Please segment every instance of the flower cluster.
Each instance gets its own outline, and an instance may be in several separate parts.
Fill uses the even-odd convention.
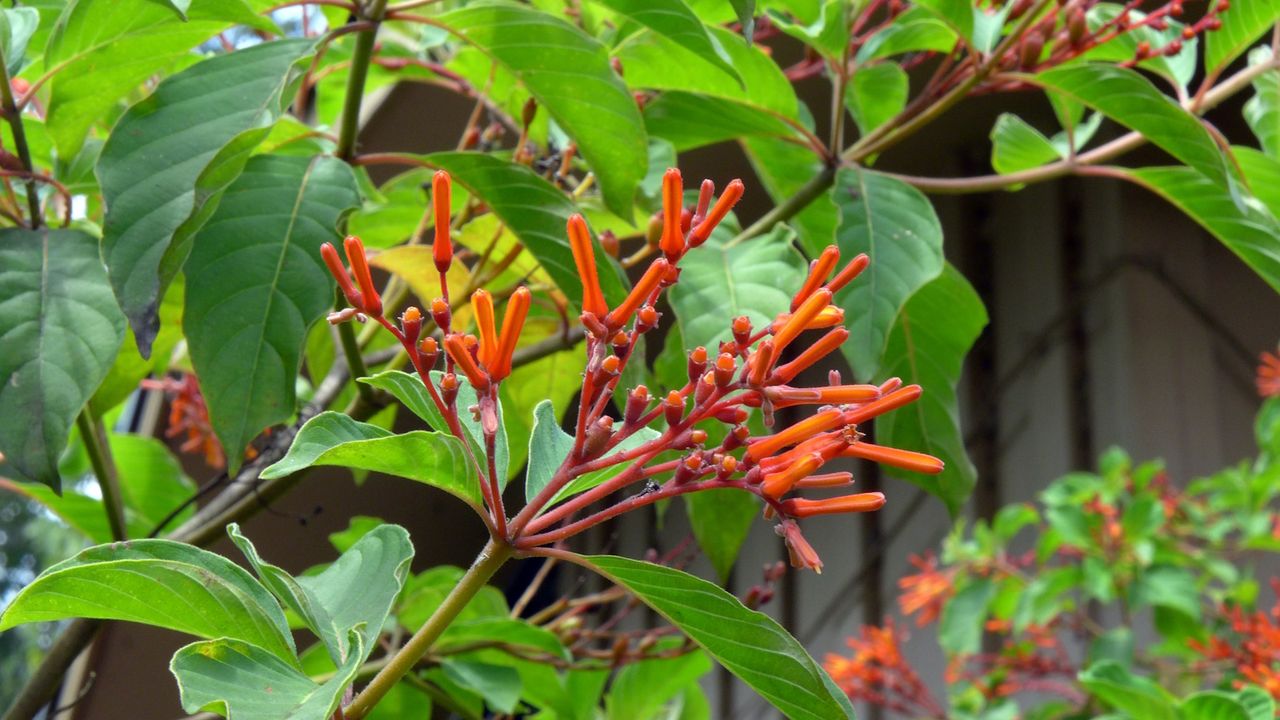
[[[198,379],[194,373],[186,373],[178,377],[167,377],[160,379],[144,379],[141,383],[141,388],[163,392],[169,398],[170,407],[165,437],[170,438],[181,436],[185,438],[179,448],[182,452],[201,451],[207,466],[219,471],[226,466],[224,451],[212,427],[207,406],[199,386]],[[256,452],[251,445],[246,451],[246,457],[252,458]]]
[[[902,654],[902,646],[908,635],[888,619],[882,627],[863,626],[857,636],[848,638],[846,642],[852,653],[846,656],[830,652],[824,659],[823,666],[836,684],[853,700],[864,701],[910,717],[946,717],[946,712]]]
[[[1238,675],[1233,684],[1238,688],[1250,683],[1260,686],[1276,698],[1280,700],[1280,580],[1272,578],[1272,587],[1278,598],[1269,610],[1248,612],[1238,606],[1219,607],[1219,615],[1230,631],[1231,640],[1216,634],[1204,642],[1190,640],[1191,647],[1202,655],[1209,664],[1218,665],[1227,664]]]
[[[621,407],[610,408],[617,386],[642,337],[659,325],[661,292],[680,281],[680,259],[704,243],[741,197],[744,185],[734,179],[716,199],[714,184],[703,181],[694,206],[685,208],[682,176],[673,168],[664,175],[662,224],[656,255],[624,298],[610,306],[602,289],[591,231],[582,215],[567,218],[567,235],[582,286],[581,315],[587,357],[571,449],[547,486],[513,518],[507,519],[493,465],[493,436],[497,433],[497,387],[511,373],[513,356],[532,299],[526,287],[510,291],[502,324],[497,325],[493,294],[481,288],[468,298],[475,315],[474,333],[453,327],[446,273],[454,258],[450,237],[449,176],[436,174],[434,259],[444,294],[429,303],[434,330],[427,334],[422,313],[413,306],[403,312],[398,326],[385,318],[361,242],[352,236],[344,242],[351,274],[329,244],[322,254],[351,307],[330,319],[334,321],[370,317],[383,324],[405,347],[433,401],[458,437],[456,398],[461,376],[476,390],[477,406],[466,409],[481,420],[489,463],[473,457],[484,488],[487,519],[496,537],[525,550],[561,541],[623,512],[673,496],[714,488],[734,488],[758,495],[787,545],[793,565],[821,571],[822,562],[800,532],[797,520],[817,515],[872,511],[885,504],[882,493],[856,493],[820,499],[799,497],[800,490],[849,486],[851,473],[821,471],[826,464],[839,458],[861,458],[918,472],[939,473],[944,465],[933,456],[866,443],[858,426],[920,397],[921,388],[893,379],[879,385],[843,384],[835,371],[823,387],[798,387],[790,384],[847,340],[843,310],[831,302],[869,263],[862,254],[841,268],[838,248],[829,247],[811,263],[807,277],[786,310],[758,329],[746,315],[732,319],[724,340],[713,350],[700,346],[687,353],[688,383],[656,394],[643,385],[627,388]],[[812,405],[817,411],[789,427],[757,436],[746,424],[754,411],[761,412],[766,429],[773,427],[775,409]],[[613,476],[568,500],[561,494],[576,478],[603,471]],[[644,490],[579,519],[590,506],[639,483]],[[658,436],[638,444],[622,445],[643,428],[654,428]],[[438,379],[430,374],[443,356],[444,368]],[[810,342],[810,330],[822,333]]]
[[[1280,396],[1280,355],[1265,351],[1260,354],[1260,363],[1257,369],[1256,378],[1256,385],[1259,395],[1264,398]]]

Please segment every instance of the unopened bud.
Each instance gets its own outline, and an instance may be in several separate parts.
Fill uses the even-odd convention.
[[[694,397],[696,405],[703,405],[714,393],[716,386],[713,372],[706,372],[699,380],[695,381],[695,390]]]
[[[527,128],[531,125],[537,113],[538,105],[537,100],[531,97],[524,103],[522,110],[522,122],[524,127]]]
[[[430,368],[434,366],[439,356],[439,347],[438,343],[434,337],[428,336],[421,341],[418,345],[418,350],[421,364],[425,368]]]
[[[641,333],[646,332],[656,326],[661,314],[651,305],[641,307],[637,314],[637,320],[636,331]]]
[[[435,323],[441,330],[447,334],[450,330],[451,316],[451,310],[449,304],[442,298],[434,298],[431,303],[431,311],[432,317]]]
[[[421,324],[422,318],[421,313],[418,308],[414,306],[409,306],[403,313],[401,317],[401,322],[402,330],[405,336],[406,344],[411,346],[416,344],[421,330]]]
[[[705,347],[699,346],[690,352],[687,364],[687,371],[688,377],[691,382],[696,382],[702,375],[705,372],[708,358],[707,352]]]
[[[459,382],[455,373],[445,373],[442,377],[440,382],[442,398],[447,406],[452,406],[456,400],[459,390]]]
[[[684,399],[679,392],[671,391],[668,395],[663,404],[663,411],[667,424],[673,426],[678,425],[681,419],[682,419],[685,405]]]
[[[583,458],[588,459],[598,456],[604,449],[612,435],[614,421],[611,417],[603,416],[589,426],[586,431],[582,451]]]
[[[737,368],[734,356],[728,353],[721,353],[717,359],[714,370],[714,380],[717,386],[723,388],[731,384]]]
[[[621,361],[619,357],[615,355],[608,355],[601,363],[601,371],[605,374],[611,376],[615,376],[619,373],[621,366]]]
[[[624,411],[624,420],[626,424],[631,425],[637,422],[644,413],[650,400],[650,396],[647,388],[643,385],[639,385],[628,393],[626,404]]]
[[[611,339],[611,344],[614,354],[620,356],[625,355],[630,346],[630,339],[626,332],[619,330]]]
[[[610,230],[604,230],[600,235],[599,239],[602,247],[607,254],[612,257],[617,258],[620,253],[620,243],[615,233]]]

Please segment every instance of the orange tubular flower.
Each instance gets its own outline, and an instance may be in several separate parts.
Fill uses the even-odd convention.
[[[475,389],[479,392],[487,389],[490,383],[490,378],[480,367],[472,356],[462,335],[456,334],[450,334],[445,339],[445,350]]]
[[[735,179],[728,184],[720,197],[699,225],[692,230],[689,239],[689,247],[693,248],[701,245],[707,240],[712,232],[727,215],[742,197],[744,190],[744,186],[740,179]]]
[[[683,183],[680,171],[674,167],[665,172],[663,179],[663,230],[660,242],[660,247],[669,262],[675,262],[683,254],[685,243],[681,225],[683,206]]]
[[[760,386],[767,376],[776,358],[773,340],[765,340],[757,347],[748,360],[749,365],[748,384],[752,386]]]
[[[805,282],[792,299],[791,309],[792,313],[816,290],[827,280],[839,259],[839,251],[836,245],[829,245],[811,265]]]
[[[805,440],[785,452],[765,458],[759,463],[762,472],[769,473],[781,467],[789,466],[803,456],[811,453],[819,454],[826,462],[837,456],[849,443],[842,432],[837,431],[815,435]]]
[[[841,456],[859,458],[915,472],[930,474],[939,474],[945,467],[943,461],[930,455],[906,450],[876,445],[864,442],[856,442],[841,452]]]
[[[349,274],[342,262],[335,247],[330,242],[321,244],[321,255],[326,265],[350,304],[356,308],[362,308],[362,298],[360,293],[353,285]]]
[[[801,518],[819,515],[866,512],[878,510],[885,504],[885,496],[879,492],[870,492],[817,500],[798,498],[788,499],[782,503],[785,512],[792,517]]]
[[[451,239],[451,177],[446,171],[440,170],[433,175],[432,199],[434,204],[435,228],[433,247],[433,258],[435,266],[440,273],[447,273],[453,258],[453,251]]]
[[[605,325],[611,329],[619,328],[626,324],[641,305],[646,303],[657,288],[671,266],[665,259],[659,258],[653,262],[645,273],[636,283],[629,294],[620,305],[608,313],[605,319]]]
[[[491,372],[493,379],[498,382],[510,375],[512,367],[512,357],[531,304],[531,295],[529,290],[522,286],[509,298],[503,321],[501,335],[495,360],[495,367]]]
[[[788,520],[776,526],[775,531],[783,537],[789,553],[791,566],[796,568],[811,569],[821,575],[823,565],[822,561],[814,549],[805,539],[801,533],[798,525],[792,521]]]
[[[608,311],[600,286],[590,234],[585,221],[581,215],[575,214],[568,219],[567,230],[571,249],[578,273],[583,282],[583,310],[601,317],[605,316]]]
[[[496,367],[494,362],[498,349],[497,333],[494,308],[491,294],[487,290],[479,289],[474,292],[471,299],[475,314],[480,343],[478,358],[480,362],[485,368],[492,369]]]
[[[803,457],[789,467],[778,472],[765,475],[761,487],[762,492],[769,497],[778,498],[790,491],[802,479],[817,470],[824,462],[822,456],[815,453],[811,453]]]
[[[806,489],[840,487],[846,486],[852,484],[853,480],[852,474],[848,472],[832,472],[811,475],[803,478],[795,484],[793,489]]]
[[[1264,398],[1280,396],[1280,356],[1264,351],[1260,356],[1260,364],[1257,370],[1256,384],[1259,395]]]
[[[919,398],[922,392],[921,386],[911,385],[900,388],[889,393],[876,400],[846,412],[843,419],[845,423],[856,425],[903,406]]]
[[[834,294],[838,292],[854,279],[869,265],[870,259],[866,254],[859,254],[825,286]]]
[[[816,291],[775,331],[773,341],[778,354],[815,319],[821,311],[830,305],[832,293],[824,288]]]
[[[369,315],[380,315],[382,311],[382,302],[373,281],[363,245],[360,239],[355,236],[347,236],[344,241],[345,250],[357,283],[360,287],[363,304],[362,310]]]
[[[849,331],[841,326],[831,330],[825,335],[807,348],[798,356],[790,362],[778,367],[769,379],[774,382],[787,383],[804,370],[812,366],[827,355],[841,346],[849,337]]]
[[[845,424],[843,413],[834,409],[827,409],[782,431],[759,439],[750,444],[747,450],[747,456],[752,460],[757,462],[783,448],[809,438],[814,435],[832,430]]]
[[[764,394],[776,408],[780,408],[803,404],[832,404],[837,405],[863,403],[875,400],[880,397],[879,387],[874,385],[843,385],[811,388],[798,388],[787,386],[778,386],[766,388]]]

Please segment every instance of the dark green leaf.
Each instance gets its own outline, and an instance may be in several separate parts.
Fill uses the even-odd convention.
[[[730,4],[733,8],[741,25],[742,33],[748,42],[752,41],[754,35],[754,31],[755,0],[729,0]]]
[[[838,172],[833,197],[842,215],[836,237],[842,257],[848,260],[860,253],[869,254],[870,266],[836,297],[835,302],[845,310],[851,338],[842,348],[858,379],[866,380],[878,375],[888,337],[899,311],[911,296],[943,271],[942,230],[931,204],[918,190],[894,178],[861,169],[845,169]]]
[[[203,0],[184,18],[154,0],[72,0],[60,17],[50,36],[45,58],[46,67],[58,69],[49,87],[48,126],[61,156],[75,156],[92,124],[100,122],[119,101],[154,74],[169,67],[196,46],[234,24],[249,25],[266,32],[278,32],[273,23],[253,12],[243,0]]]
[[[1243,53],[1247,48],[1275,23],[1280,20],[1280,3],[1276,0],[1232,0],[1228,10],[1217,15],[1222,23],[1220,28],[1206,34],[1204,64],[1206,72],[1218,74],[1233,60]]]
[[[270,132],[271,124],[293,98],[288,89],[300,59],[310,52],[311,40],[281,40],[211,57],[163,80],[152,95],[133,106],[118,123],[102,151],[96,168],[107,210],[103,228],[102,251],[117,298],[129,318],[142,355],[147,358],[157,330],[156,310],[165,290],[186,259],[195,233],[217,206],[217,197],[237,177],[255,146]]]
[[[595,0],[600,4],[669,39],[732,76],[738,77],[737,72],[728,61],[728,55],[708,29],[683,0]]]
[[[295,385],[307,330],[333,303],[332,282],[320,256],[320,244],[338,239],[336,227],[342,214],[359,203],[354,178],[346,164],[332,157],[305,158],[258,155],[249,160],[242,174],[227,188],[216,211],[197,235],[186,268],[186,298],[183,323],[193,366],[200,378],[211,421],[226,454],[229,472],[238,469],[243,448],[267,427],[288,419],[295,411]]]
[[[896,18],[894,22],[872,35],[859,50],[856,59],[860,63],[910,52],[928,51],[937,52],[950,52],[955,46],[958,37],[954,30],[923,7],[911,7]]]
[[[22,67],[28,44],[39,24],[39,12],[33,8],[23,7],[4,9],[0,22],[0,51],[3,55],[10,76],[16,75]]]
[[[738,557],[741,548],[761,508],[759,500],[752,494],[732,489],[719,489],[685,495],[686,507],[690,525],[699,544],[721,580],[727,580]]]
[[[975,580],[957,592],[946,604],[942,612],[939,625],[939,643],[950,656],[974,654],[979,648],[988,612],[988,607],[995,594],[996,586],[990,579],[983,578]]]
[[[46,570],[14,599],[0,618],[0,631],[20,624],[80,617],[132,621],[166,628],[208,639],[230,638],[250,643],[291,664],[296,664],[293,642],[282,610],[270,593],[244,570],[223,557],[192,546],[165,540],[137,540],[92,547]]]
[[[233,720],[324,720],[332,716],[340,704],[346,689],[354,680],[366,651],[358,633],[352,632],[348,641],[357,649],[331,678],[320,685],[294,667],[252,644],[227,638],[191,644],[181,649],[174,655],[170,668],[178,682],[182,707],[191,713],[212,708]]]
[[[1147,168],[1130,171],[1131,178],[1174,204],[1221,241],[1255,271],[1273,288],[1280,291],[1280,224],[1273,215],[1247,203],[1242,207],[1237,204],[1229,191],[1194,169],[1183,167]]]
[[[1087,63],[1060,67],[1034,75],[1034,82],[1084,104],[1120,123],[1143,134],[1147,139],[1179,160],[1198,170],[1214,183],[1226,188],[1232,175],[1225,154],[1201,121],[1158,90],[1136,71],[1107,64]]]
[[[772,234],[730,246],[724,233],[717,233],[696,251],[688,254],[681,262],[681,282],[670,290],[669,300],[679,320],[683,337],[688,347],[702,346],[714,353],[719,343],[732,337],[731,325],[734,318],[745,314],[756,328],[765,327],[779,314],[789,311],[792,294],[803,281],[806,271],[804,261],[791,245],[793,234],[786,226],[779,226]]]
[[[1091,666],[1079,673],[1079,681],[1088,691],[1108,705],[1135,718],[1147,720],[1178,720],[1178,713],[1171,695],[1157,684],[1144,677],[1134,675],[1113,661],[1105,661]]]
[[[430,164],[448,171],[454,179],[486,203],[497,217],[512,230],[520,241],[534,256],[572,303],[581,301],[582,286],[567,239],[566,224],[569,216],[577,211],[567,196],[527,167],[479,153],[436,153],[423,158]],[[602,260],[598,264],[602,290],[610,303],[619,302],[626,293],[618,270],[612,263]],[[596,258],[607,258],[601,249],[597,249]]]
[[[976,472],[967,455],[961,426],[957,393],[964,357],[987,323],[987,314],[977,294],[959,272],[947,265],[942,274],[917,291],[906,303],[890,331],[885,356],[890,361],[881,369],[880,377],[901,377],[905,382],[919,384],[925,389],[920,400],[876,420],[876,439],[887,445],[928,453],[943,460],[946,468],[935,477],[886,467],[886,472],[915,483],[944,501],[952,515],[956,514],[971,492],[976,480]]]
[[[588,566],[635,594],[639,599],[676,626],[729,671],[745,682],[791,720],[853,718],[854,712],[847,698],[797,641],[778,623],[763,613],[747,609],[739,600],[716,585],[678,570],[617,556],[590,556],[582,559]]]
[[[196,485],[183,473],[182,466],[165,444],[152,437],[137,435],[111,433],[108,437],[110,450],[119,472],[121,490],[126,511],[136,522],[145,527],[145,532],[131,536],[145,536],[172,512],[190,499]],[[179,523],[195,509],[191,507],[174,518]]]
[[[456,438],[440,433],[417,431],[396,435],[376,426],[358,422],[343,413],[324,412],[311,419],[302,427],[285,457],[262,471],[262,479],[282,477],[315,465],[342,466],[395,475],[437,487],[477,507],[481,496],[473,467],[462,445]]]
[[[605,46],[572,25],[551,14],[520,5],[474,4],[439,17],[441,22],[460,37],[483,50],[491,58],[511,71],[572,139],[598,179],[607,205],[614,213],[629,219],[636,186],[644,176],[647,162],[647,142],[642,118],[630,93],[611,68]]]
[[[845,102],[861,133],[868,134],[899,114],[905,106],[909,89],[907,73],[897,64],[890,62],[860,67],[854,74],[847,88]]]
[[[13,475],[41,482],[57,490],[60,486],[57,463],[77,414],[109,371],[124,338],[125,324],[111,291],[94,238],[78,230],[0,230],[0,325],[0,379],[0,451],[5,457],[5,469]]]

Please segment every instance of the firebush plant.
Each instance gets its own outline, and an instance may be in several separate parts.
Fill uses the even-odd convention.
[[[1266,402],[1256,421],[1259,457],[1180,487],[1155,461],[1136,465],[1118,448],[1103,456],[1098,473],[1072,473],[1042,491],[1037,505],[1017,504],[1002,509],[991,522],[958,527],[946,540],[942,555],[913,558],[918,572],[900,579],[900,609],[920,626],[937,625],[938,639],[947,656],[946,697],[935,697],[927,683],[902,657],[907,628],[888,620],[848,640],[851,654],[830,654],[823,665],[850,696],[914,718],[1079,718],[1117,712],[1119,717],[1218,718],[1275,718],[1280,691],[1280,583],[1265,568],[1280,548],[1280,515],[1275,511],[1280,479],[1280,397]],[[1264,365],[1258,388],[1274,378],[1274,366]]]
[[[822,571],[823,561],[801,532],[806,517],[877,511],[886,494],[849,491],[848,457],[877,463],[959,511],[975,481],[959,429],[956,390],[963,358],[987,321],[980,298],[944,257],[941,226],[925,193],[985,192],[1075,175],[1117,178],[1152,190],[1207,229],[1275,289],[1280,289],[1280,66],[1271,46],[1280,5],[1270,0],[1143,4],[1072,0],[501,1],[497,0],[12,0],[0,15],[0,487],[44,506],[90,543],[9,599],[0,627],[69,620],[5,718],[34,717],[103,620],[145,622],[195,636],[171,661],[184,708],[246,719],[420,716],[431,705],[459,714],[554,718],[707,716],[696,681],[715,660],[791,718],[851,718],[849,663],[824,668],[759,608],[787,569],[771,565],[741,599],[683,570],[697,551],[726,577],[757,514],[777,532],[794,568]],[[337,560],[298,577],[268,562],[236,525],[301,483],[315,465],[389,474],[438,488],[474,511],[490,536],[471,567],[409,570],[414,548],[405,530],[364,517],[333,538]],[[876,168],[899,144],[961,102],[1008,92],[1034,92],[1052,109],[1053,128],[1002,114],[991,131],[991,174],[952,178],[907,176]],[[361,147],[360,121],[395,82],[422,82],[474,108],[456,127],[427,111],[414,132],[447,149],[426,154]],[[601,554],[582,533],[638,508],[666,508],[679,497],[697,542],[636,559]],[[973,653],[976,623],[1007,580],[990,567],[940,579],[925,560],[915,598],[955,593],[942,620],[953,653]],[[757,179],[712,178],[686,189],[678,154],[726,141],[738,143]],[[1166,486],[1143,473],[1107,472],[1088,511],[1066,499],[1061,508],[1092,522]],[[1132,594],[1141,582],[1181,583],[1201,568],[1160,559],[1163,574],[1123,575],[1152,563],[1109,560],[1103,574],[1054,580]],[[532,605],[555,564],[603,576],[607,589]],[[1203,115],[1242,92],[1255,143],[1233,146]],[[510,608],[488,581],[509,559],[535,557],[543,567]],[[1204,638],[1202,657],[1264,687],[1246,648]],[[1085,547],[1051,531],[1042,558],[1006,563],[1023,576]],[[1012,616],[1002,604],[995,620],[1037,629],[1062,613],[1039,605]],[[1116,160],[1147,142],[1166,152],[1168,166],[1123,167]],[[160,437],[207,465],[213,478],[196,486]],[[1221,617],[1241,637],[1263,632],[1242,601]],[[822,108],[800,101],[795,85],[817,75],[829,82]],[[769,199],[767,212],[748,224],[733,214],[745,192]],[[229,534],[249,569],[203,549]],[[979,662],[954,669],[974,687],[993,671]],[[623,622],[638,604],[654,610],[655,627]]]

